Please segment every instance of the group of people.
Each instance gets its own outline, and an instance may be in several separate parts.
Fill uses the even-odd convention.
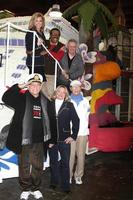
[[[65,45],[63,44],[59,41],[60,37],[60,30],[56,28],[51,29],[50,32],[50,36],[48,40],[45,39],[44,32],[45,20],[43,15],[40,13],[34,13],[29,23],[29,30],[32,32],[27,32],[25,39],[26,47],[26,51],[27,55],[26,64],[29,69],[29,73],[35,72],[41,74],[43,77],[43,81],[46,83],[43,85],[47,86],[46,82],[50,83],[48,85],[48,90],[50,90],[50,94],[52,94],[54,90],[50,89],[50,85],[54,86],[55,64],[55,59],[54,61],[53,56],[60,64],[61,68],[58,67],[57,76],[57,85],[58,85],[62,84],[66,86],[69,91],[70,81],[73,80],[77,79],[83,75],[84,70],[84,66],[83,61],[80,55],[76,52],[78,47],[77,41],[74,39],[70,39],[67,44],[65,52]],[[33,55],[33,31],[35,31],[38,37],[35,37],[35,50]],[[33,61],[32,57],[34,56],[34,70],[32,66]],[[48,51],[47,52],[44,48],[43,46],[44,44]],[[48,52],[49,50],[50,54]],[[52,54],[53,57],[51,57]]]
[[[31,18],[29,25],[29,29],[36,32],[40,39],[35,38],[35,51],[34,72],[32,68],[33,42],[33,32],[28,32],[26,35],[26,48],[27,58],[26,63],[30,74],[26,83],[20,84],[16,84],[9,88],[3,95],[2,99],[5,104],[13,108],[15,112],[11,123],[6,143],[7,148],[18,154],[19,177],[19,181],[22,191],[20,198],[22,200],[27,200],[31,194],[36,199],[43,199],[43,195],[40,190],[41,181],[43,170],[43,163],[48,150],[50,161],[50,172],[51,176],[50,181],[50,188],[55,189],[60,186],[62,191],[66,193],[70,193],[70,186],[74,180],[76,184],[82,184],[82,178],[84,174],[84,167],[86,147],[89,133],[88,124],[90,105],[89,107],[89,102],[83,95],[81,82],[77,79],[81,77],[84,71],[84,66],[81,56],[76,52],[77,46],[77,42],[73,39],[69,40],[67,46],[67,52],[64,51],[64,46],[60,41],[59,43],[60,32],[57,28],[53,28],[50,32],[50,39],[46,40],[43,32],[45,23],[44,16],[40,13],[35,13]],[[62,69],[58,74],[57,87],[48,99],[41,89],[48,86],[43,82],[47,82],[47,78],[46,74],[54,75],[53,60],[42,47],[42,43],[46,46],[52,55],[60,62]],[[28,90],[22,90],[26,88]]]

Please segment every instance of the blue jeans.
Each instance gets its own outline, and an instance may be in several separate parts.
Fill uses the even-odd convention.
[[[69,181],[70,177],[69,163],[70,157],[70,144],[66,144],[65,142],[59,142],[51,148],[49,148],[50,163],[51,179],[51,185],[56,186],[59,184],[60,184],[63,191],[67,191],[70,190],[70,185]],[[60,161],[58,155],[58,154],[58,150],[60,154]]]

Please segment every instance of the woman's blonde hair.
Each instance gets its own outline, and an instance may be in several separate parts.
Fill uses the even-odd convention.
[[[65,88],[67,87],[63,85],[59,85],[53,93],[51,97],[52,100],[55,100],[57,97],[57,93],[62,87],[65,91],[66,95],[64,100],[66,101],[69,100],[69,93],[67,88]]]
[[[45,19],[43,14],[39,12],[37,12],[33,14],[31,18],[29,23],[29,27],[27,27],[31,30],[36,30],[35,24],[35,20],[40,17],[42,18],[42,23],[43,21],[42,26],[40,31],[42,31],[43,33],[45,24]]]

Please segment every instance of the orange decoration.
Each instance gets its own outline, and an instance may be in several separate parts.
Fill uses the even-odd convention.
[[[119,66],[116,62],[110,61],[108,61],[102,64],[95,64],[93,67],[94,78],[93,83],[96,83],[109,80],[113,80],[117,78],[121,75],[121,70]]]

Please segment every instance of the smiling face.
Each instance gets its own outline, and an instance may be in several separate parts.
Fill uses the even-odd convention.
[[[50,39],[51,43],[55,43],[56,44],[59,40],[60,36],[60,32],[57,30],[52,30],[50,35]]]
[[[77,85],[76,86],[72,86],[71,88],[72,94],[76,96],[80,94],[81,90],[81,87]]]
[[[71,42],[68,42],[67,48],[68,50],[68,54],[72,55],[70,56],[75,56],[77,47],[77,43],[73,41],[69,41]]]
[[[43,21],[42,17],[41,16],[36,18],[35,17],[34,26],[35,26],[37,31],[39,32],[40,31],[42,27],[44,22]]]
[[[37,82],[33,82],[28,85],[28,89],[31,95],[35,97],[35,98],[39,96],[39,93],[41,89],[41,83]]]
[[[61,87],[57,89],[56,94],[56,99],[63,100],[66,98],[66,89],[62,87]]]

